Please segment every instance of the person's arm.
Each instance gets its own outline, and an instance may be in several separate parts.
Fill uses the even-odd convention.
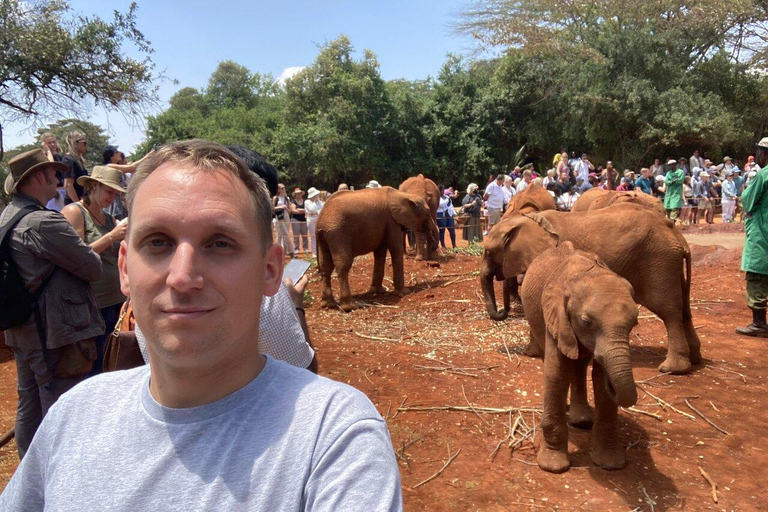
[[[285,279],[284,283],[294,305],[296,309],[300,325],[307,343],[314,351],[314,347],[311,341],[307,323],[303,297],[306,286],[308,283],[308,278],[305,274],[296,284],[292,283],[291,279]],[[318,364],[316,350],[307,369],[316,374],[318,373]]]
[[[766,192],[766,186],[765,173],[758,173],[751,181],[748,187],[745,188],[741,198],[742,207],[747,214],[752,214],[757,208]]]
[[[55,265],[83,280],[91,282],[101,279],[103,272],[100,256],[94,252],[92,248],[84,242],[68,221],[62,216],[58,214],[50,214],[40,219],[38,229],[29,229],[24,232],[24,242],[36,256],[48,260]]]
[[[135,173],[139,165],[146,159],[152,155],[155,151],[151,151],[135,162],[127,164],[117,164],[111,163],[107,164],[107,166],[118,170],[125,174],[126,173]]]
[[[305,209],[303,208],[298,207],[295,203],[291,202],[290,205],[290,212],[294,215],[304,215],[305,213]]]
[[[70,177],[64,179],[64,187],[69,197],[72,202],[76,202],[80,199],[74,187],[75,179],[76,178]]]
[[[117,226],[111,231],[90,244],[91,248],[99,255],[116,241],[120,241],[124,239],[127,229],[127,224]],[[85,240],[85,223],[82,210],[73,203],[63,208],[61,212],[82,240]]]

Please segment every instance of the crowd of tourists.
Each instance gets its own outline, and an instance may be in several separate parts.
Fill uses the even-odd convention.
[[[6,344],[12,351],[19,379],[15,435],[21,463],[0,498],[1,510],[156,510],[160,509],[353,510],[365,495],[367,510],[403,510],[398,466],[385,422],[367,397],[351,387],[317,376],[317,363],[304,313],[303,293],[308,279],[281,282],[283,258],[316,251],[315,223],[329,195],[311,186],[306,194],[298,186],[289,197],[275,170],[261,155],[246,148],[196,140],[170,143],[130,164],[115,146],[104,148],[102,164],[87,168],[87,136],[77,130],[68,135],[64,155],[54,135],[43,134],[39,148],[12,157],[4,187],[11,200],[0,214],[2,274],[0,321]],[[663,198],[668,217],[678,219],[686,201],[692,201],[708,222],[709,204],[721,196],[732,221],[741,195],[747,236],[741,268],[747,272],[747,300],[754,322],[737,333],[768,338],[765,313],[768,302],[768,137],[745,163],[746,179],[731,158],[716,166],[695,154],[690,160],[656,162],[637,177],[630,171],[620,175],[609,162],[597,168],[586,158],[560,154],[544,177],[522,168],[491,177],[483,190],[473,182],[463,192],[441,186],[437,218],[442,246],[446,230],[455,248],[458,218],[463,219],[465,240],[479,241],[500,219],[511,198],[536,183],[546,187],[565,211],[587,190],[613,180],[616,190],[638,190]],[[101,373],[106,346],[126,313],[133,316],[140,361],[129,371]],[[374,179],[365,188],[380,188]]]

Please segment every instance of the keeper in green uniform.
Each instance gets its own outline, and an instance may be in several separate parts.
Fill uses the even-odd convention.
[[[745,327],[740,327],[735,330],[739,334],[758,337],[768,337],[768,326],[766,322],[766,312],[768,297],[768,137],[764,137],[757,145],[755,159],[761,169],[751,181],[749,185],[742,194],[742,206],[746,217],[745,224],[746,239],[743,251],[741,269],[746,272],[746,292],[747,304],[753,313],[753,322]]]
[[[669,169],[665,177],[664,181],[666,188],[664,199],[664,207],[667,217],[676,222],[679,216],[683,203],[683,193],[684,171],[681,169],[677,169],[677,161],[672,159],[666,163]]]

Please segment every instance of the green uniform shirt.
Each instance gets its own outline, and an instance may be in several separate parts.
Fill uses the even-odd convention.
[[[676,170],[667,172],[664,181],[666,187],[666,191],[664,197],[664,208],[668,210],[682,208],[683,204],[683,192],[684,172],[681,168]]]
[[[741,265],[743,271],[768,275],[768,165],[759,171],[742,194],[742,207],[749,216],[745,222],[745,228],[746,236]]]

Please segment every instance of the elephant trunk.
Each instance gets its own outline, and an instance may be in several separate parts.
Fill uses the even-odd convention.
[[[601,354],[596,352],[595,357],[597,361],[604,368],[605,384],[606,388],[611,399],[620,406],[625,407],[633,406],[637,401],[637,391],[632,372],[630,351],[628,338],[623,340],[610,342],[617,346],[612,347]]]
[[[480,276],[480,279],[487,311],[491,319],[495,321],[504,321],[508,316],[509,308],[497,310],[496,299],[494,287],[494,272],[490,271]],[[505,305],[506,301],[507,288],[505,285]]]

